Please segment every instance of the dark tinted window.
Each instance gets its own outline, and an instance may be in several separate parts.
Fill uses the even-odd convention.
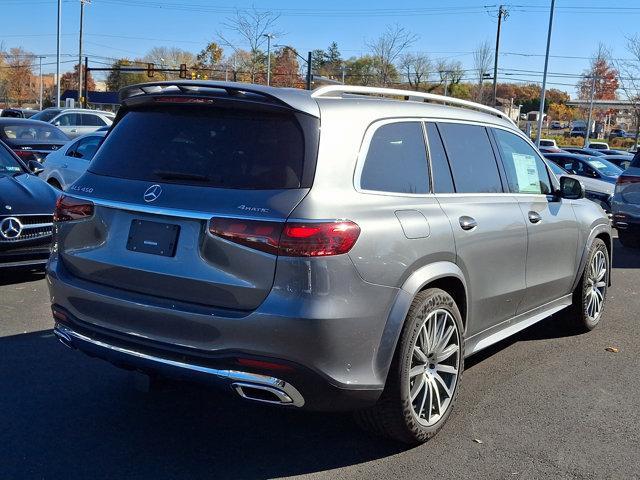
[[[548,194],[552,191],[550,179],[545,163],[539,156],[533,147],[520,137],[512,133],[499,129],[493,129],[495,136],[501,155],[506,173],[510,191],[516,193]]]
[[[428,138],[430,159],[433,181],[434,193],[449,193],[454,192],[454,187],[448,162],[441,138],[436,125],[431,122],[426,124]]]
[[[42,111],[35,114],[32,118],[32,119],[37,120],[48,122],[51,120],[61,112],[61,110],[57,109],[46,109]]]
[[[503,191],[496,161],[487,131],[484,127],[465,124],[441,123],[439,128],[447,152],[453,175],[456,191],[460,193],[495,193]]]
[[[422,124],[418,122],[399,122],[384,125],[378,128],[373,135],[370,143],[360,179],[360,187],[366,190],[403,193],[427,193],[429,182],[428,169]]]
[[[105,126],[106,124],[98,115],[92,114],[81,114],[80,117],[81,117],[81,121],[83,126]]]
[[[241,189],[279,189],[300,187],[304,157],[304,134],[293,115],[251,111],[177,106],[128,112],[110,133],[89,168],[96,174],[131,179]]]

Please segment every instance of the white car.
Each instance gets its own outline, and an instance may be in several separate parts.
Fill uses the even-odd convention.
[[[540,146],[543,147],[547,147],[558,148],[558,146],[555,139],[540,139]]]
[[[587,146],[586,148],[588,148],[596,150],[609,150],[610,148],[607,142],[590,142]]]
[[[43,170],[39,176],[49,184],[54,187],[61,190],[66,190],[85,172],[104,137],[107,132],[95,132],[82,136],[67,144],[58,150],[48,155],[43,164]]]
[[[93,132],[101,128],[110,126],[113,122],[115,115],[111,112],[97,110],[83,109],[65,109],[49,122],[63,131],[68,137],[72,139],[85,134]]]

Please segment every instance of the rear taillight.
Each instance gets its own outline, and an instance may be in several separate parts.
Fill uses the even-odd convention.
[[[81,219],[92,216],[94,212],[94,204],[90,201],[78,199],[64,195],[63,195],[58,198],[54,212],[53,219],[56,222],[62,222]]]
[[[275,255],[299,257],[313,257],[337,255],[347,253],[354,245],[360,233],[359,225],[347,220],[324,222],[278,222],[222,218],[215,217],[210,220],[209,231],[212,235]]]
[[[621,192],[625,185],[636,183],[640,183],[640,177],[638,176],[624,175],[620,175],[617,180],[615,186],[615,194],[619,194]]]
[[[14,150],[14,153],[23,160],[29,160],[35,157],[32,151],[28,150]]]

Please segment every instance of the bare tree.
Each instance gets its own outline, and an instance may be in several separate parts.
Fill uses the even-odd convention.
[[[386,86],[392,81],[397,74],[397,71],[394,65],[403,52],[417,41],[418,36],[408,31],[403,27],[396,25],[387,27],[385,32],[376,40],[367,44],[375,61],[376,71],[376,76],[379,84]]]
[[[400,56],[399,63],[399,67],[404,75],[405,75],[410,86],[415,90],[420,90],[422,84],[426,82],[433,69],[433,65],[430,58],[426,54],[416,53],[408,53]]]
[[[444,85],[444,91],[445,95],[448,93],[451,86],[459,84],[462,80],[464,76],[464,70],[460,61],[448,61],[444,59],[440,59],[436,65],[436,70],[438,74],[440,83],[438,85],[434,85],[429,91],[433,90],[442,85]]]
[[[186,64],[188,67],[192,67],[196,62],[196,56],[191,52],[174,47],[154,47],[144,56],[144,61],[152,63],[158,68],[178,68],[182,64]],[[158,77],[165,79],[170,78],[171,74],[158,73]]]
[[[218,36],[224,46],[231,48],[235,52],[241,51],[241,46],[247,47],[250,57],[245,66],[249,72],[251,81],[255,83],[257,74],[264,69],[266,54],[262,51],[267,42],[267,35],[271,35],[275,37],[283,36],[282,32],[278,30],[276,25],[279,18],[279,15],[269,11],[260,11],[253,7],[250,9],[237,9],[234,16],[227,19],[223,24],[225,28],[231,32],[231,36],[218,32]]]
[[[476,101],[481,102],[483,101],[484,80],[486,76],[490,71],[493,61],[493,50],[489,42],[485,40],[477,46],[473,53],[473,60],[474,68],[478,85],[476,99]]]
[[[640,34],[636,34],[627,38],[626,48],[631,57],[627,60],[619,61],[615,65],[620,73],[619,78],[619,86],[627,100],[631,103],[631,107],[634,112],[636,123],[635,144],[637,144],[640,138]]]

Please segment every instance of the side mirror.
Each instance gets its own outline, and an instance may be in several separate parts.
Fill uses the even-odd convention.
[[[27,165],[29,170],[33,173],[37,175],[44,171],[44,168],[38,161],[34,160],[30,160]]]
[[[560,179],[560,186],[559,197],[567,199],[581,199],[585,197],[585,190],[583,184],[578,180],[572,177],[562,176]]]
[[[62,124],[61,123],[58,119],[58,121],[54,122],[54,125],[58,127]]]

